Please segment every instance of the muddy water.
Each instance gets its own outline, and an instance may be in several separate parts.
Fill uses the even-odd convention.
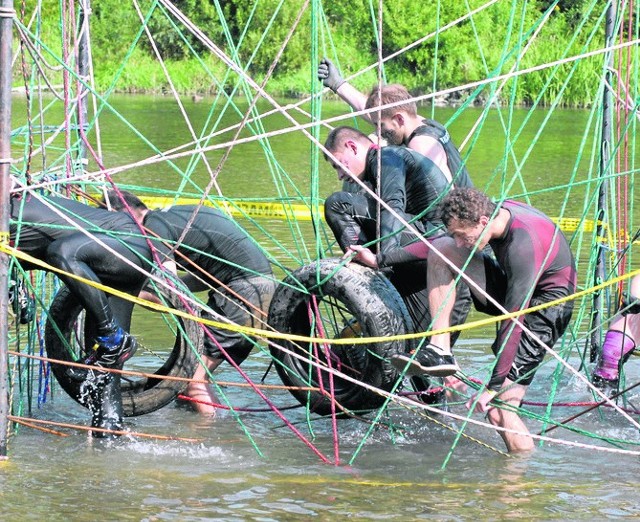
[[[184,406],[174,404],[144,416],[127,419],[127,428],[141,435],[111,440],[96,440],[81,432],[59,429],[66,437],[22,427],[10,438],[10,459],[0,464],[0,495],[3,520],[206,520],[341,520],[345,518],[393,520],[430,519],[434,520],[573,519],[636,518],[640,513],[635,481],[640,472],[638,457],[548,442],[531,456],[512,458],[503,455],[501,439],[489,428],[465,424],[466,408],[454,402],[449,408],[463,420],[411,411],[392,404],[378,429],[361,420],[343,419],[337,422],[308,415],[286,391],[269,389],[266,397],[286,413],[283,421],[253,391],[232,384],[242,380],[226,366],[217,374],[223,384],[218,391],[221,404],[232,404],[237,411],[221,410],[216,419],[200,419]],[[565,183],[573,166],[588,113],[564,110],[556,113],[548,132],[523,169],[523,183],[529,192]],[[168,99],[121,97],[116,104],[161,149],[187,141]],[[233,153],[219,180],[225,194],[237,197],[262,197],[276,193],[259,147],[251,146]],[[542,367],[528,395],[532,415],[543,415],[552,382],[558,382],[553,417],[560,421],[584,409],[576,404],[592,400],[582,382],[568,373],[558,376],[556,363]],[[595,439],[582,432],[557,429],[549,435],[569,444],[593,444],[613,451],[618,446],[600,441],[605,437],[639,442],[638,431],[617,413],[607,410],[581,416],[570,425],[599,436]],[[498,120],[490,116],[470,159],[470,170],[477,184],[499,193],[498,187],[511,177],[494,176],[504,145]],[[87,411],[75,403],[54,382],[45,402],[24,398],[25,416],[83,425],[89,424]],[[491,327],[463,335],[457,353],[464,370],[476,378],[486,377]],[[102,133],[110,138],[104,149],[108,165],[125,163],[149,156],[149,147],[118,131],[118,125],[105,118]],[[274,140],[276,155],[300,186],[308,186],[308,144],[296,134]],[[146,167],[121,176],[121,182],[175,191],[180,181],[168,167]],[[271,219],[263,224],[275,238],[265,244],[274,257],[289,265],[296,243],[283,223]],[[558,190],[532,196],[532,201],[551,215],[558,215],[567,192]],[[257,352],[242,366],[253,381],[260,381],[268,367],[269,355]],[[152,322],[140,321],[137,334],[160,351],[167,341]],[[452,133],[459,143],[478,114],[470,111],[452,125]],[[333,173],[322,164],[322,195],[339,187]],[[577,217],[584,201],[576,196],[569,203],[568,214]],[[188,107],[195,119],[204,117],[205,103]],[[275,387],[281,383],[273,369],[263,381]],[[540,421],[527,420],[534,434],[542,428]],[[142,434],[171,437],[175,440],[146,439]],[[568,356],[571,367],[580,367],[576,354]],[[195,175],[199,184],[207,176],[200,168]],[[444,122],[453,111],[443,111],[437,116]],[[154,364],[141,356],[138,365]],[[535,114],[539,123],[546,113]],[[528,134],[536,132],[534,121]],[[632,395],[628,407],[638,399]]]

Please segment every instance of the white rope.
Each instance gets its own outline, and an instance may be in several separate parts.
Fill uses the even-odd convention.
[[[293,126],[250,136],[227,142],[218,143],[202,147],[196,145],[201,141],[208,140],[226,133],[238,127],[238,125],[233,125],[210,134],[200,140],[190,142],[142,160],[119,166],[106,169],[106,173],[113,175],[140,167],[191,156],[191,155],[223,149],[240,144],[248,143],[286,134],[297,131],[302,131],[306,135],[326,153],[325,147],[317,142],[306,130],[315,126],[340,122],[346,119],[371,113],[378,110],[378,106],[373,108],[331,117],[321,121],[313,121],[301,124],[296,122]],[[640,44],[640,38],[632,41],[626,42],[576,55],[562,59],[503,74],[495,77],[471,82],[464,85],[441,90],[437,92],[414,97],[413,101],[424,101],[438,96],[468,89],[494,82],[513,78],[582,59],[595,56],[618,49],[634,46]],[[249,122],[261,119],[276,112],[287,111],[293,107],[290,105],[284,105],[275,110],[265,113]],[[388,108],[403,104],[406,100],[392,103],[382,106]],[[89,176],[96,176],[98,173],[88,173]],[[68,181],[82,178],[71,177]],[[188,147],[194,147],[189,150],[182,150]],[[292,118],[287,114],[288,119]]]
[[[15,18],[16,16],[16,12],[14,8],[2,7],[0,7],[0,18]]]

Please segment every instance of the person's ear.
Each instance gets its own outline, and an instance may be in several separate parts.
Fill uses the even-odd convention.
[[[353,140],[349,140],[345,141],[345,148],[350,151],[355,155],[357,155],[358,151],[358,147],[357,143]]]
[[[483,215],[483,216],[480,217],[479,223],[483,228],[487,226],[489,222],[490,221],[488,217]]]
[[[396,112],[392,117],[396,124],[400,127],[404,126],[405,122],[405,119],[403,114],[399,112]]]

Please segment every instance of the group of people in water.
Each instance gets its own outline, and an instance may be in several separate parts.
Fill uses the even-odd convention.
[[[536,307],[515,320],[502,320],[492,347],[497,360],[489,379],[467,402],[468,409],[485,414],[498,431],[510,452],[530,451],[535,445],[517,411],[546,353],[564,333],[571,319],[576,281],[575,261],[565,236],[547,215],[529,205],[509,199],[496,203],[474,186],[459,152],[444,125],[420,116],[409,92],[401,85],[383,85],[366,96],[344,80],[333,63],[324,58],[318,68],[318,79],[357,111],[370,109],[363,117],[378,128],[385,144],[350,126],[334,128],[326,138],[324,156],[346,184],[325,201],[325,218],[346,260],[384,270],[405,300],[415,331],[438,331],[411,353],[394,354],[391,363],[418,383],[423,376],[442,377],[446,388],[463,393],[466,388],[452,350],[456,337],[448,327],[465,322],[472,302],[478,311],[497,316]],[[101,368],[120,368],[137,350],[137,340],[128,333],[132,304],[113,310],[108,295],[93,281],[151,301],[159,298],[147,285],[148,274],[158,265],[173,283],[193,291],[208,289],[207,316],[242,326],[261,327],[276,285],[269,260],[254,240],[226,213],[204,206],[177,205],[165,210],[150,210],[137,195],[116,189],[107,191],[99,207],[58,196],[45,196],[17,185],[12,189],[10,236],[16,248],[50,266],[77,297],[95,324],[95,339],[84,363]],[[215,413],[215,399],[205,378],[224,361],[239,366],[254,347],[254,339],[234,330],[206,326],[203,361],[185,392],[199,413]],[[611,322],[592,380],[600,388],[617,388],[620,365],[634,349],[640,332],[639,305],[631,303],[619,318]],[[631,296],[640,296],[640,277],[631,284]]]
[[[475,187],[448,132],[440,123],[419,117],[414,100],[402,85],[375,87],[368,97],[344,80],[333,63],[325,58],[318,67],[318,78],[356,111],[366,111],[363,116],[376,126],[387,145],[380,148],[374,139],[351,127],[337,127],[327,136],[325,157],[338,172],[338,177],[358,186],[356,190],[347,189],[330,196],[325,203],[325,217],[347,258],[374,268],[388,267],[397,272],[411,272],[426,281],[426,297],[420,305],[428,310],[420,317],[431,322],[426,331],[438,331],[414,353],[396,354],[391,363],[408,375],[443,376],[446,387],[461,392],[465,387],[454,375],[460,370],[451,349],[455,340],[448,331],[450,325],[463,321],[468,310],[460,296],[468,288],[476,310],[496,316],[534,308],[515,320],[501,320],[492,349],[497,358],[490,379],[465,403],[470,410],[483,413],[497,429],[511,453],[533,450],[534,443],[517,410],[547,351],[563,335],[571,319],[576,281],[576,262],[565,237],[549,217],[529,205],[507,199],[497,204]],[[640,330],[640,305],[629,305],[609,327],[592,379],[595,385],[607,391],[618,386],[619,366],[634,349]],[[640,277],[631,284],[631,296],[640,297]],[[426,260],[426,266],[414,263]]]

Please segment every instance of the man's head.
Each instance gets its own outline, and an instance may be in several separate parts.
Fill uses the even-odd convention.
[[[454,239],[458,247],[482,249],[491,238],[489,234],[483,232],[493,217],[496,209],[496,204],[490,200],[486,194],[474,188],[466,187],[452,189],[444,198],[440,205],[440,216],[449,233]]]
[[[347,174],[347,170],[357,177],[361,179],[364,173],[366,166],[366,158],[368,150],[373,144],[369,137],[360,131],[350,127],[343,126],[332,129],[325,142],[325,148],[335,156],[339,163],[335,162],[325,154],[325,159],[330,162],[333,168],[337,171],[339,179],[353,182],[351,177]]]
[[[380,113],[380,131],[382,136],[392,145],[401,145],[410,132],[406,125],[409,120],[417,117],[417,107],[411,96],[405,87],[399,84],[384,85],[380,88],[375,85],[366,101],[365,108],[369,109],[394,103],[405,102],[393,107],[383,108]],[[371,120],[376,122],[378,115],[377,111],[370,113]]]
[[[103,198],[102,203],[108,208],[115,211],[128,211],[129,208],[137,220],[142,221],[148,211],[148,207],[143,203],[139,197],[128,191],[117,191],[113,189],[108,189]]]

